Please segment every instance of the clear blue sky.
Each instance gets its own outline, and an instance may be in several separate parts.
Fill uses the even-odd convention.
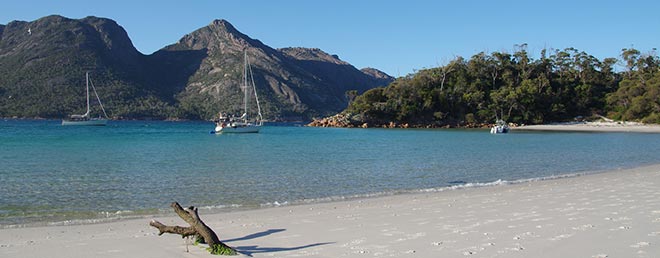
[[[241,1],[203,0],[193,1],[173,0],[151,1],[136,0],[128,1],[122,0],[106,1],[8,0],[0,4],[0,25],[15,20],[31,21],[54,13],[71,18],[82,18],[90,15],[114,19],[127,31],[137,49],[148,54],[177,41],[184,35],[208,24],[215,19],[226,19],[242,32],[274,48],[289,47],[316,47],[341,58],[359,68],[372,67],[380,69],[393,76],[409,74],[416,69],[435,67],[444,64],[456,56],[470,57],[479,52],[507,51],[512,52],[515,44],[527,43],[529,51],[536,57],[542,48],[562,49],[573,46],[602,60],[606,57],[618,57],[621,49],[633,47],[643,52],[660,47],[660,0],[599,1],[539,1],[529,0],[439,1],[403,0],[396,1],[358,0],[317,1],[313,0],[268,1],[264,0]]]

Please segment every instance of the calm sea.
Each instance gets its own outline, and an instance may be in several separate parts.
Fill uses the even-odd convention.
[[[212,135],[213,124],[206,122],[111,121],[107,127],[64,127],[57,121],[0,120],[0,227],[86,223],[146,216],[167,212],[172,201],[216,211],[335,200],[421,191],[443,190],[458,185],[474,185],[551,177],[660,163],[660,134],[610,133],[580,133],[516,132],[506,135],[491,135],[486,130],[348,129],[289,126],[265,126],[259,134],[235,135]]]

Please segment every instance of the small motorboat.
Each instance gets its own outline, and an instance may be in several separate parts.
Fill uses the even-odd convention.
[[[491,128],[490,133],[493,134],[497,134],[508,133],[510,129],[508,125],[503,120],[499,119],[495,122],[497,123]]]

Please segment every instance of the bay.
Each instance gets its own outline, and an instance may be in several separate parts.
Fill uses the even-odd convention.
[[[168,204],[176,200],[186,206],[193,205],[211,212],[345,199],[423,191],[439,191],[459,187],[534,180],[660,163],[660,134],[516,132],[504,135],[490,135],[487,130],[433,129],[350,129],[268,125],[258,134],[212,135],[213,124],[208,122],[112,121],[105,127],[65,127],[55,120],[0,120],[0,227],[86,223],[147,216],[169,212]]]

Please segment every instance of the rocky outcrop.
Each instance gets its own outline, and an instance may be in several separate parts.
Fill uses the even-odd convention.
[[[358,115],[354,115],[349,113],[340,113],[335,115],[319,119],[315,119],[306,126],[317,127],[330,127],[353,128],[409,128],[409,124],[398,124],[394,122],[384,123],[370,123],[363,120],[362,116]]]
[[[351,128],[481,128],[483,129],[492,127],[494,124],[466,123],[440,124],[436,123],[422,124],[398,123],[391,121],[376,121],[365,119],[365,116],[347,113],[340,113],[335,115],[313,120],[306,126],[315,127],[328,127]],[[513,127],[518,125],[513,124],[509,124]]]
[[[336,115],[314,120],[306,126],[317,127],[339,127],[350,128],[357,127],[355,123],[351,119],[351,115],[340,114],[336,114]],[[367,127],[369,126],[364,126]]]

